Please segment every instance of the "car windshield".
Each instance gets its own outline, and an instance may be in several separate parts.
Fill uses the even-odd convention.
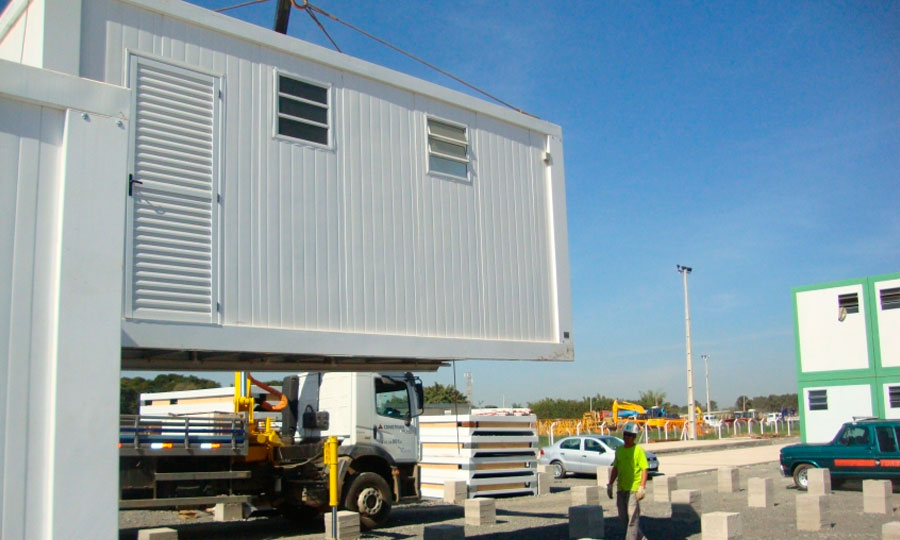
[[[624,445],[624,441],[616,437],[608,436],[602,438],[602,441],[613,450],[615,450],[620,447]]]

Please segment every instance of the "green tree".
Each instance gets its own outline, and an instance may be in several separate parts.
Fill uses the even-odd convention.
[[[436,382],[424,388],[425,401],[427,404],[438,403],[468,403],[466,396],[451,385],[444,385]]]
[[[753,407],[753,401],[749,397],[745,395],[741,395],[736,399],[735,404],[735,409],[742,411]]]
[[[665,401],[666,393],[660,389],[655,390],[648,390],[639,392],[640,399],[638,401],[639,404],[646,408],[654,406],[661,406]]]

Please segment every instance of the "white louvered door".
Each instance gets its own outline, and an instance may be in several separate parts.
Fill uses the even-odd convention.
[[[126,316],[141,319],[205,323],[217,323],[217,218],[219,114],[220,78],[137,56],[132,56],[130,63],[130,85],[134,93],[132,132],[132,176],[129,180],[128,231],[126,253]]]

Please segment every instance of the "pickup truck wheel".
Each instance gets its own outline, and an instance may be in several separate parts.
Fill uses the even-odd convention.
[[[813,465],[806,463],[801,463],[794,468],[793,475],[794,483],[798,490],[806,491],[808,487],[808,478],[807,476],[808,470],[814,467]]]
[[[566,476],[566,471],[565,467],[562,462],[557,460],[552,462],[551,465],[553,468],[553,473],[555,479],[560,479]]]
[[[348,510],[359,513],[362,527],[366,529],[371,529],[383,525],[386,521],[391,509],[391,492],[386,481],[379,474],[372,472],[364,472],[355,477],[351,482],[344,501],[344,507]]]

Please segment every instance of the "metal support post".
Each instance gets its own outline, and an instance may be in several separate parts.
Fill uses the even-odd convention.
[[[332,530],[333,538],[339,538],[338,521],[338,469],[337,471],[338,462],[337,455],[338,441],[336,437],[330,435],[324,445],[324,462],[329,468],[329,503],[331,507]]]
[[[692,268],[680,265],[676,265],[677,270],[682,274],[683,280],[685,308],[686,348],[687,370],[687,381],[688,421],[689,427],[688,440],[696,440],[696,414],[693,387],[693,376],[692,359],[689,302],[688,285],[687,275],[692,272]]]

